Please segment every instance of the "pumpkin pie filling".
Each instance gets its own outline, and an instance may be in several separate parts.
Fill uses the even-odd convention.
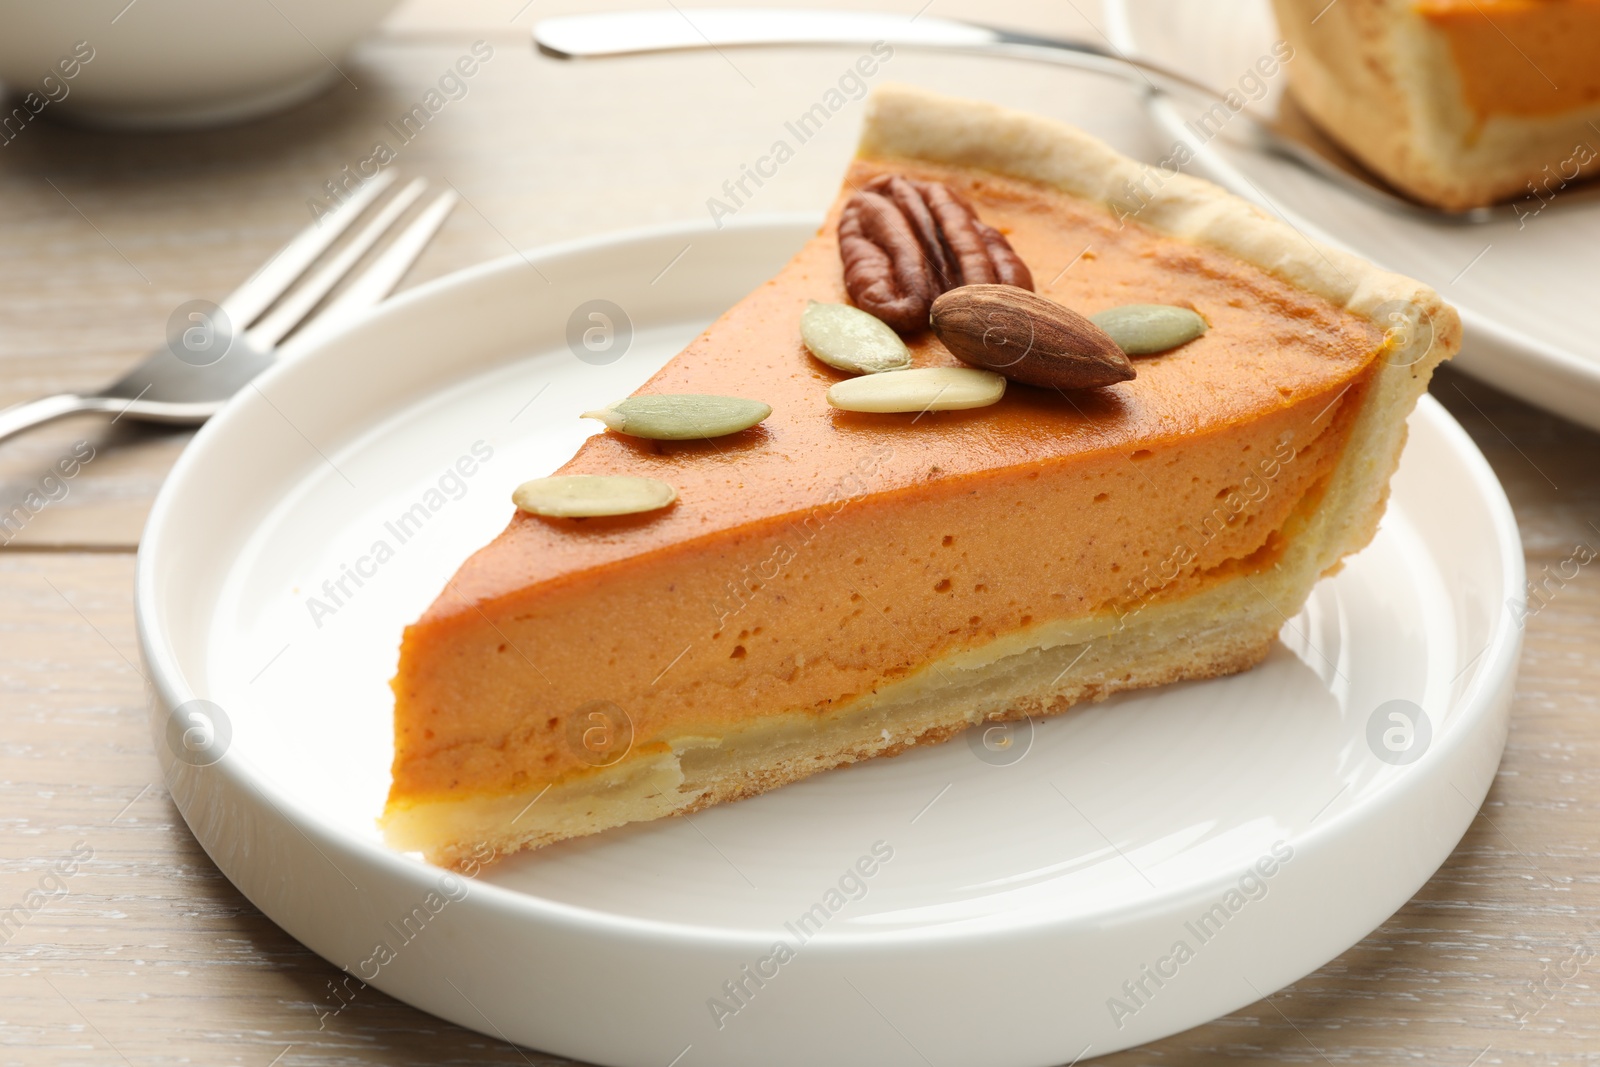
[[[1481,118],[1496,115],[1533,117],[1554,114],[1600,101],[1600,62],[1595,61],[1600,42],[1600,0],[1420,0],[1416,9],[1432,27],[1446,38],[1467,104]]]
[[[677,487],[678,501],[664,511],[618,518],[554,519],[519,512],[496,540],[469,558],[425,615],[405,631],[397,677],[393,783],[384,822],[390,842],[448,864],[488,843],[496,853],[752,794],[823,769],[948,736],[973,721],[1051,712],[1125,688],[1247,669],[1264,655],[1283,619],[1273,583],[1289,548],[1315,523],[1390,348],[1375,322],[1232,254],[1117,216],[1105,206],[1034,181],[916,158],[854,161],[826,224],[779,274],[741,300],[638,391],[759,397],[774,409],[761,426],[712,441],[647,441],[607,432],[589,438],[560,474],[652,476]],[[1165,354],[1137,360],[1137,378],[1105,388],[1068,392],[1012,384],[1000,404],[972,410],[884,416],[834,410],[824,394],[846,375],[808,356],[796,328],[807,301],[846,302],[835,223],[850,194],[885,172],[946,183],[1005,235],[1032,271],[1038,294],[1086,314],[1136,302],[1189,306],[1209,323],[1206,334]],[[1153,619],[1206,632],[1214,650],[1142,673],[1112,663],[1068,692],[1051,690],[1091,648],[1135,641]],[[1038,697],[987,694],[971,681],[1008,664]],[[976,719],[917,718],[915,707],[971,691]],[[907,338],[916,367],[959,364],[930,332]],[[732,761],[713,785],[694,785],[696,762]],[[1231,642],[1222,611],[1250,617]]]

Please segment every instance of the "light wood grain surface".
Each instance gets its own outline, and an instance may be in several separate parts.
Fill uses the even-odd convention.
[[[370,153],[374,140],[476,39],[492,43],[495,56],[395,163],[403,171],[454,184],[466,201],[408,279],[412,284],[526,246],[654,222],[699,218],[723,181],[767,148],[784,119],[805,109],[854,56],[849,50],[692,55],[574,66],[536,57],[526,27],[561,8],[541,0],[414,0],[341,64],[353,82],[289,113],[223,131],[129,137],[36,122],[0,153],[0,404],[102,382],[161,341],[168,313],[190,297],[220,298],[308,220],[322,182]],[[0,507],[20,502],[61,457],[87,447],[94,457],[0,552],[0,908],[21,899],[76,849],[92,855],[0,951],[0,1064],[412,1065],[562,1063],[458,1029],[368,989],[320,1030],[317,1009],[337,972],[266,920],[222,878],[190,836],[159,782],[131,613],[134,553],[151,500],[189,435],[76,418],[0,445]],[[1508,748],[1490,797],[1453,857],[1409,904],[1349,952],[1272,997],[1182,1035],[1098,1061],[1121,1066],[1226,1062],[1442,1065],[1600,1063],[1600,655],[1600,582],[1587,568],[1530,619]],[[1432,389],[1486,452],[1515,505],[1533,575],[1600,538],[1600,439],[1448,370]],[[1068,119],[1149,160],[1161,155],[1132,95],[1112,82],[984,60],[900,55],[883,76],[991,99]],[[748,212],[816,210],[827,202],[854,139],[854,105],[761,190]],[[1048,32],[1094,34],[1095,5],[941,0],[931,10]]]

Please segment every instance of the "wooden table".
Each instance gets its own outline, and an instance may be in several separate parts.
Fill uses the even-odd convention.
[[[291,113],[224,131],[132,137],[34,123],[0,155],[0,404],[103,382],[162,340],[167,314],[189,297],[219,298],[307,221],[323,181],[370,154],[374,142],[475,39],[495,49],[468,91],[398,153],[400,170],[451,182],[466,200],[411,276],[414,283],[526,246],[640,224],[701,217],[724,180],[766,149],[785,118],[802,112],[854,57],[850,50],[696,55],[572,66],[534,56],[526,27],[559,8],[542,0],[414,0],[341,64],[352,82]],[[0,506],[18,503],[75,446],[94,456],[0,551],[0,825],[0,908],[22,899],[76,846],[93,855],[0,951],[0,1062],[7,1064],[422,1064],[556,1062],[438,1021],[369,989],[320,1030],[317,1010],[337,972],[266,920],[209,864],[159,783],[130,611],[135,548],[152,498],[189,435],[78,418],[0,445]],[[1531,619],[1506,758],[1486,804],[1454,855],[1415,899],[1352,950],[1291,987],[1209,1025],[1103,1061],[1115,1065],[1221,1062],[1479,1065],[1600,1062],[1600,858],[1593,847],[1600,830],[1600,583],[1587,568]],[[1432,391],[1467,427],[1504,482],[1523,528],[1530,574],[1600,541],[1600,452],[1595,435],[1447,370]],[[900,55],[883,75],[1067,117],[1147,160],[1162,155],[1132,96],[1113,82],[983,60]],[[854,139],[856,104],[762,188],[750,211],[816,210],[827,202]],[[1093,3],[942,0],[933,13],[974,16],[1044,32],[1092,34]]]

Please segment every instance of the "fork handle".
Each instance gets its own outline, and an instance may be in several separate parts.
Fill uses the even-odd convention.
[[[60,394],[22,403],[0,410],[0,441],[39,425],[73,414],[90,411],[104,410],[104,403],[100,399],[80,396],[75,394]]]

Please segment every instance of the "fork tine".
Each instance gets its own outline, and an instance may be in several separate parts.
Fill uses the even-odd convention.
[[[426,247],[457,203],[458,197],[454,191],[445,191],[432,201],[393,241],[317,318],[317,322],[336,322],[378,303],[396,286]]]
[[[335,242],[338,238],[395,179],[394,172],[382,171],[335,210],[302,231],[251,277],[220,303],[236,329],[242,331],[287,290],[300,275]]]
[[[302,285],[295,290],[248,332],[250,339],[262,348],[271,348],[303,320],[323,297],[353,268],[356,263],[421,195],[427,185],[426,179],[415,178],[395,195],[355,237]]]

